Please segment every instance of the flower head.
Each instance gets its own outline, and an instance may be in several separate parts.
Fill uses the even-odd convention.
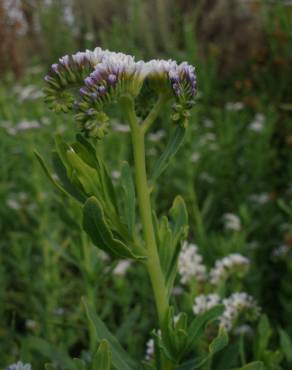
[[[79,52],[70,56],[66,55],[59,59],[58,63],[54,63],[45,79],[48,85],[45,91],[47,96],[46,100],[54,110],[66,112],[73,109],[77,111],[76,118],[79,122],[81,129],[86,135],[95,137],[102,138],[107,131],[108,125],[108,118],[105,110],[107,105],[117,101],[124,95],[130,95],[135,99],[140,93],[144,83],[152,89],[154,94],[163,94],[169,98],[175,99],[172,119],[180,124],[185,125],[190,109],[193,105],[193,99],[196,92],[196,77],[194,67],[185,62],[179,64],[172,60],[164,60],[136,61],[133,56],[102,49],[98,47],[92,51]]]
[[[243,276],[248,271],[250,263],[249,259],[239,254],[231,254],[221,259],[216,261],[214,268],[210,272],[210,280],[213,285],[218,285],[229,277],[235,274],[239,276]]]
[[[188,244],[185,242],[180,253],[178,263],[178,270],[181,277],[181,284],[185,284],[189,283],[192,279],[196,279],[198,281],[205,281],[207,273],[206,272],[206,267],[202,261],[202,256],[198,252],[198,247],[194,244]]]
[[[31,365],[29,364],[25,364],[20,361],[19,361],[16,363],[8,366],[6,370],[31,370]]]

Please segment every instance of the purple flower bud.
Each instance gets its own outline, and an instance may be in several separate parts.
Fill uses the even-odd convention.
[[[90,77],[86,77],[84,81],[85,85],[88,87],[93,87],[95,84],[94,80],[92,80],[94,79]]]
[[[180,96],[182,92],[179,84],[178,83],[174,83],[172,86],[174,91],[177,96]]]
[[[117,80],[117,76],[114,74],[109,74],[109,76],[107,78],[108,83],[111,85],[115,84],[115,83]]]
[[[58,73],[58,65],[59,64],[55,63],[51,65],[51,69],[56,73]]]
[[[88,89],[85,87],[82,87],[82,89],[81,87],[79,91],[81,95],[88,95]]]
[[[102,77],[99,70],[96,70],[92,72],[90,76],[93,80],[97,82],[102,79]]]

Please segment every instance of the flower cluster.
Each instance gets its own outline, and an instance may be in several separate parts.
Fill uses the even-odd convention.
[[[178,270],[181,277],[181,283],[186,284],[190,282],[194,278],[199,281],[203,281],[207,278],[206,266],[202,262],[202,256],[198,252],[198,247],[194,244],[189,244],[185,242],[180,253],[178,261]]]
[[[196,297],[195,300],[193,307],[193,312],[197,315],[205,312],[209,310],[220,303],[220,296],[217,294],[209,294],[205,295],[203,294]]]
[[[20,361],[19,361],[16,363],[8,366],[6,370],[31,370],[31,365],[29,364],[25,364]]]
[[[73,55],[60,58],[58,63],[52,65],[49,73],[45,78],[49,86],[45,89],[46,95],[46,100],[52,108],[58,111],[68,112],[74,108],[77,112],[76,119],[80,122],[81,128],[88,136],[102,138],[107,131],[108,125],[108,118],[104,110],[108,104],[117,101],[122,95],[130,95],[135,98],[139,94],[144,82],[151,86],[155,94],[162,94],[169,98],[174,97],[175,101],[172,118],[180,124],[185,124],[190,109],[194,103],[193,99],[196,92],[196,77],[194,67],[184,62],[180,64],[171,60],[136,61],[133,56],[102,49],[98,47],[93,51],[79,52]]]
[[[221,259],[216,261],[214,268],[210,272],[210,280],[212,284],[216,286],[220,284],[221,282],[226,280],[230,275],[236,274],[242,277],[246,273],[249,267],[250,263],[249,259],[245,257],[240,254],[231,254]]]
[[[239,317],[241,313],[245,312],[247,319],[252,320],[256,319],[259,315],[260,309],[256,303],[253,297],[244,292],[238,292],[231,295],[231,296],[223,300],[223,302],[225,309],[220,319],[220,325],[224,327],[228,331],[232,330],[233,325]]]
[[[183,284],[187,284],[194,279],[200,282],[210,280],[212,285],[217,286],[226,280],[232,275],[236,275],[240,277],[244,276],[248,271],[250,264],[249,259],[239,254],[231,254],[215,262],[215,266],[208,273],[206,266],[204,265],[202,256],[198,252],[198,247],[194,244],[189,244],[185,242],[181,250],[178,261],[178,271],[181,277],[180,281]]]
[[[223,215],[224,228],[227,230],[235,231],[239,231],[241,228],[241,221],[239,217],[235,214],[231,213],[227,213]]]
[[[223,304],[225,308],[223,314],[219,318],[219,325],[225,328],[225,330],[229,331],[233,328],[235,323],[242,313],[245,313],[247,319],[251,321],[257,319],[260,311],[259,307],[256,303],[253,297],[244,292],[233,293],[229,298],[223,299],[217,294],[200,295],[196,297],[194,302],[193,309],[194,314],[198,315],[203,313],[220,304]]]

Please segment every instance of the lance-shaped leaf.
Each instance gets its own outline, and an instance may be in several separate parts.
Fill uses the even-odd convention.
[[[175,363],[179,363],[179,360],[184,356],[187,343],[188,339],[187,326],[187,315],[181,312],[177,320],[174,319],[174,312],[173,307],[170,307],[168,311],[166,322],[165,329],[162,333],[162,348],[166,356]]]
[[[167,167],[169,163],[172,158],[176,153],[180,147],[182,143],[185,136],[186,129],[182,126],[178,126],[174,132],[173,132],[165,149],[161,156],[156,163],[153,169],[153,171],[151,177],[151,181],[154,182],[161,174]]]
[[[124,242],[114,235],[110,227],[108,222],[105,218],[104,212],[102,207],[99,201],[94,197],[90,197],[86,202],[83,209],[83,225],[84,229],[90,237],[95,245],[99,248],[111,254],[116,257],[123,258],[142,259],[146,257],[136,255]]]
[[[111,353],[109,345],[107,341],[108,340],[102,340],[100,343],[99,347],[93,358],[93,370],[111,370]]]
[[[210,322],[217,318],[222,314],[224,310],[224,306],[222,305],[218,305],[201,314],[197,315],[190,325],[189,324],[188,333],[188,345],[186,349],[186,352],[191,351],[198,339],[203,335],[205,328],[206,325]]]
[[[112,355],[112,363],[117,369],[122,370],[136,370],[140,369],[136,363],[127,353],[122,347],[114,335],[108,330],[106,326],[103,322],[97,315],[93,307],[89,305],[87,301],[83,298],[82,300],[85,307],[87,316],[95,328],[97,340],[100,342],[105,339],[109,343]]]
[[[209,345],[209,352],[203,355],[194,358],[175,368],[175,370],[190,370],[201,369],[202,366],[212,357],[218,352],[222,350],[228,343],[228,336],[225,330],[221,328],[218,334]]]

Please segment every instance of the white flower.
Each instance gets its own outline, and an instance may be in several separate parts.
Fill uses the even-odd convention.
[[[256,132],[261,132],[263,130],[265,122],[265,116],[263,114],[259,113],[258,112],[255,116],[254,120],[248,125],[249,130]]]
[[[111,173],[112,179],[115,180],[119,179],[121,175],[121,172],[117,170],[113,170]]]
[[[165,137],[166,134],[164,130],[158,130],[158,131],[151,133],[149,133],[147,137],[149,141],[153,142],[157,142],[161,141],[162,138]]]
[[[206,267],[202,261],[202,256],[198,252],[198,247],[194,244],[188,244],[185,242],[180,253],[178,261],[178,270],[181,277],[181,283],[186,284],[193,279],[200,281],[204,281],[206,278]]]
[[[146,344],[146,351],[145,358],[148,362],[149,361],[153,358],[155,350],[155,343],[153,338],[152,338],[148,340]],[[161,337],[161,332],[159,329],[157,332],[157,336],[160,337]]]
[[[225,310],[223,314],[220,319],[220,325],[224,327],[229,332],[232,328],[234,323],[239,316],[242,312],[247,310],[252,312],[255,319],[258,315],[260,310],[255,301],[253,297],[244,292],[236,292],[238,293],[233,293],[230,297],[223,300],[223,303],[225,307]]]
[[[25,325],[27,329],[34,330],[37,328],[37,322],[35,320],[29,319],[25,321]]]
[[[8,366],[6,370],[31,370],[31,365],[29,364],[25,364],[20,361],[19,361],[16,363]]]
[[[191,160],[193,163],[198,162],[201,156],[200,153],[196,152],[194,152],[191,156]]]
[[[272,253],[274,257],[280,257],[287,256],[289,254],[290,248],[286,245],[282,245],[272,251],[274,252]]]
[[[230,213],[225,213],[223,216],[223,218],[224,226],[226,230],[239,231],[241,228],[241,223],[240,219],[236,214]]]
[[[192,308],[193,312],[197,315],[205,312],[209,310],[220,303],[220,296],[217,294],[210,294],[206,295],[200,295],[195,298],[194,304]]]
[[[232,254],[221,259],[216,261],[215,266],[210,272],[210,280],[213,285],[219,285],[222,281],[226,280],[229,276],[235,273],[239,274],[243,274],[247,272],[250,262],[247,258],[239,254]]]
[[[145,359],[149,361],[150,360],[153,358],[154,352],[154,339],[152,338],[148,340],[146,344],[146,350]]]
[[[128,260],[120,260],[116,266],[113,271],[114,275],[120,276],[124,276],[129,268],[131,264],[132,263]]]
[[[257,203],[261,205],[265,204],[270,201],[270,197],[268,193],[262,193],[258,194],[251,194],[249,198],[251,201]]]
[[[227,102],[225,106],[225,109],[229,111],[239,111],[243,109],[244,107],[244,106],[243,102]]]

